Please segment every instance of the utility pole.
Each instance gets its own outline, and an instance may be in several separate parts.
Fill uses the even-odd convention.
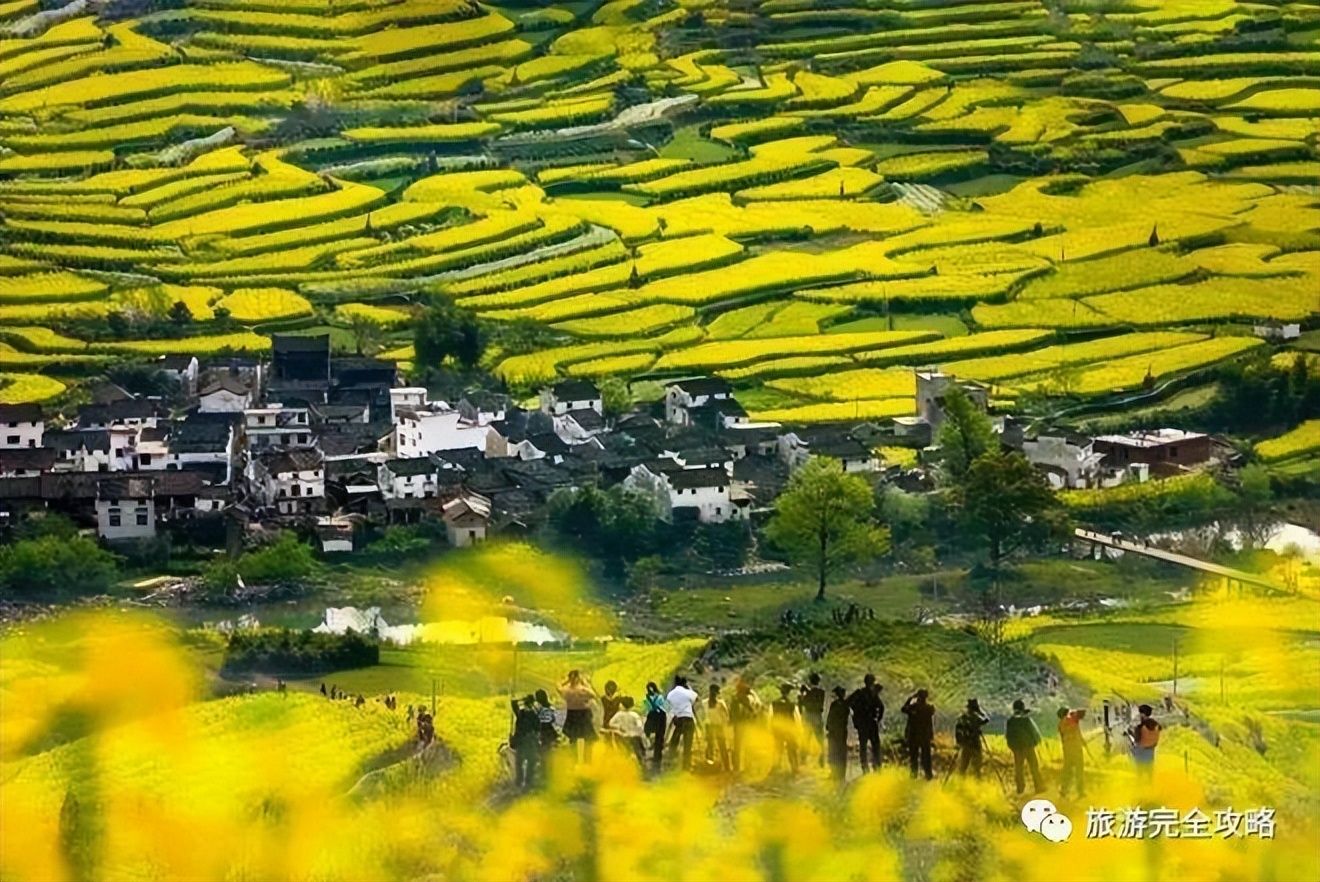
[[[1179,638],[1175,637],[1173,641],[1173,696],[1176,698],[1178,694],[1178,654]]]

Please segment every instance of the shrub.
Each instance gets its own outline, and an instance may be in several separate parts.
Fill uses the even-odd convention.
[[[310,630],[298,631],[280,629],[274,630],[237,631],[229,636],[222,672],[227,673],[263,671],[274,673],[316,673],[371,666],[379,663],[380,652],[378,642],[373,638],[350,631],[342,635],[316,633]]]
[[[0,548],[0,595],[28,599],[58,595],[103,593],[111,587],[118,575],[117,558],[88,538],[48,533],[33,539],[22,540]]]

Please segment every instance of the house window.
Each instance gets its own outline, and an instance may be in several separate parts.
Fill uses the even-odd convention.
[[[279,490],[279,497],[284,497],[288,495],[286,488],[281,487]]]
[[[141,454],[140,457],[140,464],[144,466],[151,464],[152,460],[152,455],[148,454]]]
[[[143,527],[148,526],[148,513],[144,510],[139,510],[136,515],[136,524]]]
[[[718,516],[722,515],[722,508],[717,506],[715,510],[716,515]]]
[[[301,495],[301,486],[295,483],[292,487],[292,495],[296,497]]]
[[[108,520],[109,527],[121,527],[121,514],[116,508],[109,511]]]
[[[1178,448],[1175,446],[1170,446],[1170,458],[1177,458],[1178,454]]]
[[[468,536],[470,540],[475,540],[478,532],[474,529],[468,529]]]
[[[11,435],[7,436],[6,443],[12,445],[17,445],[20,441],[20,437],[17,435]]]

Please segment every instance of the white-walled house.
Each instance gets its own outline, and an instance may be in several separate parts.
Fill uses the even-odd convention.
[[[1053,489],[1078,489],[1104,486],[1103,454],[1094,451],[1094,441],[1089,437],[1066,434],[1054,435],[1039,435],[1033,438],[1024,438],[1022,442],[1022,453],[1028,461],[1042,470]]]
[[[814,429],[800,429],[785,431],[779,437],[779,457],[790,470],[796,470],[814,456],[836,459],[845,473],[874,472],[880,470],[880,458],[865,444],[854,438],[843,428],[819,427]]]
[[[484,542],[487,537],[492,504],[488,498],[475,493],[465,492],[443,505],[441,512],[450,545],[456,547],[466,547]]]
[[[414,458],[399,458],[388,460],[377,467],[377,484],[384,500],[418,499],[432,498],[437,495],[439,486],[438,475],[440,466],[429,457],[416,457]]]
[[[448,409],[441,402],[422,410],[399,410],[396,417],[393,444],[395,456],[402,458],[425,457],[440,451],[473,448],[485,451],[490,428],[486,425],[468,420],[457,410]]]
[[[254,457],[249,461],[246,475],[249,493],[262,504],[275,507],[281,515],[290,515],[314,512],[322,506],[325,495],[325,484],[322,454],[316,449],[294,449],[279,451],[270,451]]]
[[[198,359],[194,355],[182,354],[172,354],[161,356],[156,363],[157,367],[166,377],[179,383],[186,394],[190,397],[196,393],[200,367]]]
[[[170,466],[169,447],[170,429],[165,423],[154,428],[147,427],[138,431],[134,448],[134,469],[152,471],[164,471]]]
[[[36,448],[41,447],[45,427],[43,411],[40,405],[31,403],[23,404],[0,404],[0,448],[10,449],[19,448]]]
[[[263,407],[249,408],[244,411],[244,429],[248,449],[257,452],[276,447],[303,447],[312,445],[315,441],[311,430],[309,409],[304,407],[292,407],[277,403]]]
[[[245,412],[253,406],[253,396],[250,386],[241,377],[225,373],[207,383],[201,390],[198,399],[199,411],[209,413],[238,413]]]
[[[97,483],[96,508],[98,536],[108,541],[136,540],[149,539],[155,537],[157,524],[154,485],[151,477],[127,476],[123,478],[103,480]]]
[[[225,484],[233,481],[234,459],[237,452],[240,417],[233,415],[195,412],[175,424],[169,439],[167,469],[175,470],[194,465],[224,464],[225,468]]]
[[[574,410],[591,409],[603,415],[603,399],[597,386],[592,382],[581,379],[567,379],[543,390],[540,394],[541,410],[553,416],[560,416]]]
[[[690,410],[704,407],[716,402],[732,401],[733,391],[728,381],[718,378],[703,377],[678,381],[665,385],[665,413],[667,422],[686,426],[692,422]],[[730,407],[730,418],[736,418],[741,407],[736,409]],[[746,417],[745,410],[741,416]]]
[[[422,410],[427,408],[427,401],[428,393],[426,387],[396,387],[389,390],[391,413],[391,421],[396,423],[401,410]]]
[[[51,431],[44,433],[43,446],[53,450],[56,456],[54,471],[65,472],[111,472],[111,434],[105,430],[89,431]]]
[[[695,509],[697,518],[701,523],[720,523],[743,516],[743,509],[733,501],[730,490],[732,479],[723,467],[685,469],[681,467],[669,467],[667,463],[654,462],[634,467],[623,483],[626,487],[650,497],[654,502],[657,519],[672,520],[674,509],[687,508]]]

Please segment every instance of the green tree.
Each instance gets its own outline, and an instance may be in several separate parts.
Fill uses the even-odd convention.
[[[600,383],[600,388],[605,416],[613,418],[626,414],[632,408],[632,398],[631,393],[626,382],[619,377],[611,377]]]
[[[879,555],[889,550],[889,531],[872,520],[873,499],[871,487],[860,477],[845,474],[837,460],[813,458],[792,476],[786,489],[776,501],[774,516],[766,528],[767,537],[797,563],[810,567],[818,581],[817,600],[824,600],[828,577],[846,564]]]
[[[371,355],[381,347],[381,325],[362,315],[358,314],[352,316],[349,321],[348,329],[353,338],[356,355]]]
[[[414,328],[414,345],[417,362],[421,365],[436,366],[451,358],[465,368],[471,368],[478,363],[484,351],[485,339],[476,317],[469,311],[458,307],[448,300],[441,300],[431,306],[418,321]]]
[[[956,501],[966,528],[986,546],[989,564],[997,579],[1003,561],[1025,546],[1045,539],[1057,532],[1063,521],[1061,504],[1043,476],[1020,453],[994,451],[980,455],[972,462],[956,492]]]
[[[177,326],[182,327],[192,323],[194,317],[191,311],[185,302],[181,300],[175,302],[169,309],[168,317],[171,322]]]
[[[18,597],[29,599],[66,595],[104,593],[112,586],[118,575],[117,558],[86,537],[62,535],[56,530],[34,539],[21,540],[0,548],[0,596]]]
[[[1271,513],[1273,494],[1269,472],[1264,465],[1253,463],[1243,468],[1239,473],[1239,484],[1236,519],[1242,538],[1244,548],[1260,548],[1267,542],[1278,521]]]
[[[941,466],[946,480],[954,484],[961,483],[973,461],[996,447],[997,443],[989,419],[963,390],[955,386],[948,389],[944,399],[944,417],[936,438]]]

